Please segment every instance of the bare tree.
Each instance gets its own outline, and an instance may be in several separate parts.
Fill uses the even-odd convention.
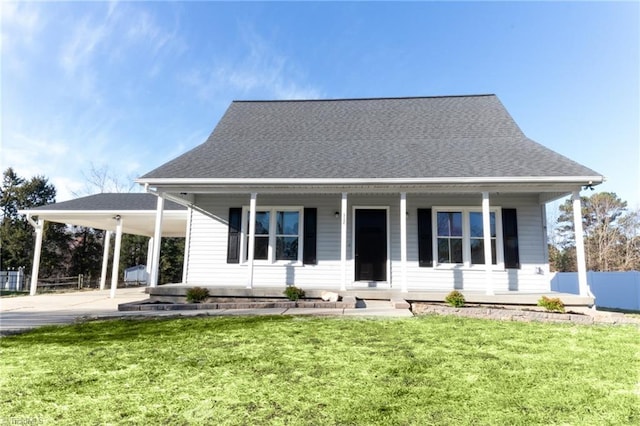
[[[630,260],[625,260],[626,252],[625,245],[633,245],[633,237],[628,243],[626,235],[633,235],[634,221],[626,218],[627,203],[619,198],[615,193],[603,192],[594,194],[589,197],[582,197],[582,214],[587,265],[588,270],[601,271],[623,270],[630,268],[624,264],[633,263],[633,250],[630,250]],[[575,240],[573,220],[573,206],[571,200],[567,200],[560,208],[561,213],[556,228],[556,234],[560,239],[559,249],[561,254],[575,248]],[[563,267],[558,265],[558,271]]]
[[[141,187],[134,182],[134,177],[130,176],[124,177],[116,175],[106,164],[100,167],[90,162],[90,167],[88,171],[82,173],[85,180],[85,186],[81,191],[72,193],[75,197],[98,193],[116,193],[139,192]]]
[[[620,269],[627,271],[632,270],[640,270],[640,208],[627,213],[620,221],[620,228],[622,239],[620,250],[622,256],[620,264]]]

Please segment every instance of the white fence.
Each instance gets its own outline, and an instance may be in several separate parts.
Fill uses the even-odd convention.
[[[626,310],[640,311],[640,272],[636,271],[622,272],[593,272],[591,271],[587,273],[587,281],[591,291],[595,297],[595,303],[597,307]],[[579,294],[578,285],[578,274],[574,272],[564,272],[562,273],[555,273],[551,280],[551,290],[566,293]]]
[[[18,291],[22,291],[26,288],[25,283],[25,279],[24,270],[21,266],[18,270],[4,271],[0,271],[0,288],[4,290]]]

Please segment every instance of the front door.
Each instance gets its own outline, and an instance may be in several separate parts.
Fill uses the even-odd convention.
[[[387,211],[383,209],[356,209],[355,214],[355,281],[387,281]]]

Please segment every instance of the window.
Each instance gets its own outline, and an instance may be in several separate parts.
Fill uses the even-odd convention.
[[[438,263],[463,263],[462,212],[437,212],[437,243]]]
[[[465,266],[484,265],[484,240],[482,212],[477,209],[455,207],[457,208],[442,208],[434,209],[433,224],[435,231],[433,243],[433,248],[435,255],[435,260],[439,264],[464,265]],[[490,212],[490,228],[492,259],[492,265],[503,265],[502,253],[501,228],[499,208],[492,208]]]
[[[485,264],[484,243],[483,220],[481,212],[469,212],[470,244],[471,264]],[[491,240],[492,260],[492,264],[497,264],[496,249],[496,237],[495,212],[490,212],[490,230]]]
[[[274,263],[280,261],[297,261],[301,259],[301,208],[262,208],[256,211],[254,245],[254,260]],[[250,212],[245,208],[243,227],[244,243],[243,252],[245,261],[248,261],[249,231],[249,220]]]

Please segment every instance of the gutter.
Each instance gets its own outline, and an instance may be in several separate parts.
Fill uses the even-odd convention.
[[[556,176],[532,177],[515,177],[506,179],[502,177],[462,177],[440,178],[140,178],[135,181],[140,184],[144,184],[149,193],[149,186],[194,185],[200,186],[217,185],[233,186],[238,185],[253,185],[257,186],[276,185],[388,185],[435,184],[497,184],[532,183],[561,183],[581,185],[597,185],[605,181],[604,176]]]

